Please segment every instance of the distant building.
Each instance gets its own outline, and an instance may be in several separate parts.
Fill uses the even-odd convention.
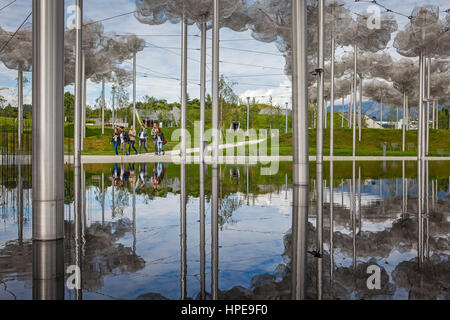
[[[158,110],[151,112],[142,111],[138,111],[141,121],[148,127],[152,127],[154,123],[167,127],[171,127],[176,126],[180,124],[181,116],[181,110],[177,107],[175,107],[171,110]]]

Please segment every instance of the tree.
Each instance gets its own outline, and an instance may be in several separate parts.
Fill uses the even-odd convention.
[[[74,116],[74,111],[75,97],[70,92],[66,92],[64,95],[64,113],[66,118],[68,122],[73,122]]]

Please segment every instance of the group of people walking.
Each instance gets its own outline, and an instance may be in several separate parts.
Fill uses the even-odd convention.
[[[137,134],[134,126],[131,126],[129,131],[127,132],[124,127],[115,128],[111,141],[113,144],[116,155],[119,155],[119,145],[124,155],[130,155],[132,148],[137,155],[142,153],[142,147],[148,154],[148,133],[146,127],[142,123],[139,133]],[[159,127],[157,123],[154,123],[151,132],[151,138],[153,143],[155,155],[165,155],[164,145],[168,144],[166,140],[162,131]],[[139,143],[139,153],[136,148],[136,143],[137,139]]]

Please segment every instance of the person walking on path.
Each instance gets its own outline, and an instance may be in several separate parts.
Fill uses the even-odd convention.
[[[158,138],[158,133],[159,131],[158,124],[155,122],[152,129],[151,134],[154,146],[154,149],[155,155],[158,155],[158,142],[157,144]]]
[[[147,131],[143,123],[141,126],[141,129],[139,133],[139,154],[141,154],[142,146],[143,146],[146,152],[147,153],[148,153],[147,140]]]
[[[127,132],[126,132],[124,127],[121,127],[120,130],[120,138],[121,148],[123,152],[124,155],[129,155],[127,150],[126,146],[129,140],[129,137]]]
[[[130,142],[129,140],[129,146],[128,153],[131,154],[131,149],[132,147],[137,155],[138,153],[138,152],[136,148],[135,149],[135,145],[136,135],[137,135],[134,126],[131,126],[128,136],[129,135]]]
[[[157,138],[158,155],[165,155],[164,147],[163,146],[168,142],[165,139],[163,132],[162,133],[161,129],[158,129]]]
[[[110,142],[114,144],[114,148],[116,155],[119,155],[118,150],[119,143],[120,137],[117,127],[116,129],[115,127],[114,132],[111,140],[112,141]]]

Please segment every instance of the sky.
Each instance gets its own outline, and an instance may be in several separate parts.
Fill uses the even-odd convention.
[[[291,80],[283,72],[285,60],[273,43],[264,43],[254,40],[249,32],[235,32],[228,29],[221,29],[220,34],[220,73],[235,82],[234,91],[244,101],[247,96],[268,104],[271,95],[273,104],[284,106],[287,102],[289,109],[291,104]],[[119,34],[135,33],[147,41],[147,47],[137,55],[137,98],[139,102],[146,95],[179,103],[181,94],[180,83],[181,65],[181,25],[168,23],[156,27],[140,23],[132,13],[121,17],[103,22],[105,32],[113,32]],[[135,10],[135,0],[84,0],[84,19],[99,20]],[[194,25],[188,27],[188,57],[188,93],[191,98],[199,97],[200,84],[200,40],[198,28]],[[13,33],[31,11],[32,0],[17,0],[5,9],[1,9],[14,0],[0,0],[0,27]],[[405,0],[399,1],[379,0],[378,3],[409,16],[415,6],[430,4],[438,5],[443,10],[450,8],[450,0]],[[17,104],[16,71],[8,69],[0,62],[0,93],[13,105]],[[92,106],[101,94],[101,85],[87,81],[87,103]],[[354,12],[363,12],[370,5],[370,1],[358,1],[344,0],[345,6]],[[207,51],[207,93],[211,92],[211,30],[207,35],[208,40]],[[30,80],[24,87],[24,103],[31,104],[31,74],[26,72],[25,77]],[[400,15],[396,15],[400,30],[408,23],[408,19]],[[111,86],[106,84],[106,101],[109,107],[111,103]],[[392,47],[393,39],[386,50],[396,59],[400,57]],[[352,48],[338,48],[337,57],[345,52],[352,52]],[[123,63],[122,67],[132,70],[132,61]],[[74,4],[76,0],[65,0],[66,7]],[[167,79],[159,78],[162,74],[176,79]],[[66,91],[73,92],[73,86],[67,86]],[[242,50],[259,51],[263,53],[247,52]],[[128,89],[132,98],[132,86]]]

